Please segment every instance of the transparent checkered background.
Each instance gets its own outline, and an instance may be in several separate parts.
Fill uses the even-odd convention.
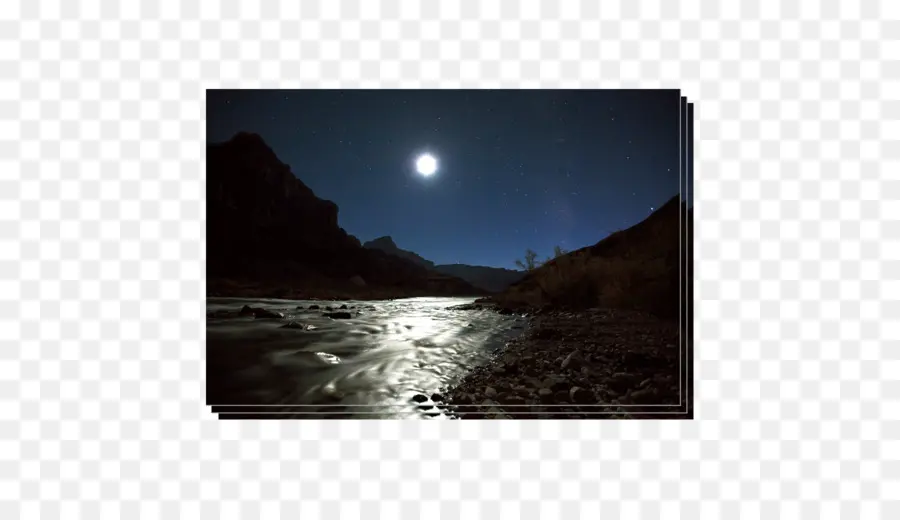
[[[900,518],[900,360],[898,356],[900,199],[900,2],[584,2],[301,2],[207,2],[3,1],[0,10],[0,445],[0,517],[5,518],[312,518],[532,518],[665,517],[701,518]],[[204,89],[227,87],[425,87],[678,87],[696,104],[696,414],[694,422],[218,422],[205,405]]]

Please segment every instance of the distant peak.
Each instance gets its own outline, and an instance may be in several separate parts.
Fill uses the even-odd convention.
[[[396,247],[396,245],[391,236],[384,236],[377,238],[366,243],[369,244],[386,245],[390,245]]]
[[[265,143],[264,139],[260,135],[256,133],[244,131],[240,131],[233,136],[229,141],[242,141],[249,142],[253,141],[261,143]]]
[[[260,151],[275,156],[274,152],[261,135],[252,132],[240,131],[227,140],[218,144],[218,146],[223,146],[236,149]]]

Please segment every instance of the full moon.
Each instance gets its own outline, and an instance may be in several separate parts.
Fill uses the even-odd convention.
[[[437,163],[436,159],[432,156],[428,154],[425,154],[418,157],[416,161],[416,168],[418,172],[424,176],[430,176],[436,171],[437,167]]]

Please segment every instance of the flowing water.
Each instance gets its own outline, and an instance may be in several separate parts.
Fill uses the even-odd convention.
[[[252,410],[292,415],[312,414],[316,416],[396,418],[402,417],[447,418],[431,400],[421,403],[411,400],[417,394],[430,396],[456,381],[474,366],[484,361],[507,341],[521,333],[527,321],[518,315],[503,315],[487,310],[448,310],[449,307],[473,302],[473,298],[416,298],[388,301],[351,301],[333,302],[266,299],[210,298],[207,303],[207,356],[208,402],[212,405],[266,405]],[[238,316],[243,305],[284,313],[284,319],[257,319],[252,316]],[[326,306],[332,306],[335,312],[351,312],[351,319],[334,319],[324,316]],[[303,326],[296,328],[283,327],[290,321]],[[319,305],[321,309],[311,310],[310,305]]]

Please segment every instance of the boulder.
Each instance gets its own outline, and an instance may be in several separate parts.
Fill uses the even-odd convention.
[[[282,313],[259,308],[253,310],[255,319],[280,319],[284,317]]]
[[[306,330],[306,326],[302,324],[293,321],[281,326],[281,328],[296,329],[302,330]]]

